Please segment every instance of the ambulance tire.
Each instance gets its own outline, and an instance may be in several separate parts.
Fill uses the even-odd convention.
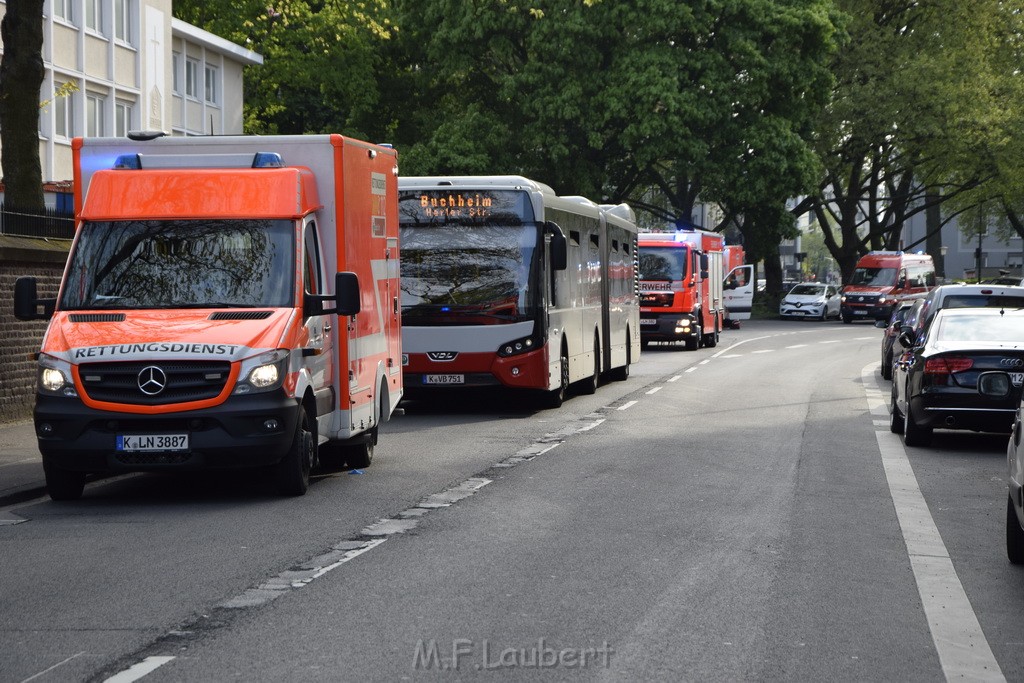
[[[357,443],[345,446],[345,459],[347,464],[350,469],[357,470],[365,469],[371,465],[374,453],[374,449],[377,439],[377,428],[375,427],[366,437]]]
[[[44,472],[47,491],[51,499],[55,501],[65,501],[78,500],[83,493],[85,481],[85,473],[66,470],[48,465],[44,462]]]
[[[595,339],[594,350],[594,368],[593,375],[583,380],[579,384],[579,393],[585,395],[591,395],[597,392],[600,381],[600,347],[596,337]]]
[[[310,474],[316,459],[317,444],[312,422],[307,410],[303,407],[299,412],[299,418],[292,444],[288,452],[276,467],[276,475],[278,490],[281,495],[290,496],[300,496],[305,494],[309,486]]]

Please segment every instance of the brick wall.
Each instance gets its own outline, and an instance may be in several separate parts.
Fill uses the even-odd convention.
[[[22,420],[31,418],[35,391],[36,375],[36,363],[33,356],[40,348],[47,321],[19,321],[13,317],[13,296],[15,279],[22,276],[31,275],[38,278],[38,297],[55,297],[70,245],[70,241],[23,238],[0,235],[0,423]]]

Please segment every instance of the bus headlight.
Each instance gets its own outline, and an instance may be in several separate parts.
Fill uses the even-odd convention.
[[[518,355],[536,349],[536,343],[532,337],[526,337],[520,339],[514,340],[501,345],[498,350],[499,357],[508,357]]]

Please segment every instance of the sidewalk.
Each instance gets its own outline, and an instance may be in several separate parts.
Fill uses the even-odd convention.
[[[0,423],[0,506],[45,495],[45,484],[41,458],[37,447],[32,420],[16,422]]]

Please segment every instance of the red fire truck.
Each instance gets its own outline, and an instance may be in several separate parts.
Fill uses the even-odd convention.
[[[645,347],[651,342],[684,342],[687,350],[694,350],[701,346],[715,347],[724,326],[725,310],[723,295],[723,259],[724,237],[717,233],[694,229],[657,233],[644,233],[639,236],[639,256],[641,299],[641,342]]]

